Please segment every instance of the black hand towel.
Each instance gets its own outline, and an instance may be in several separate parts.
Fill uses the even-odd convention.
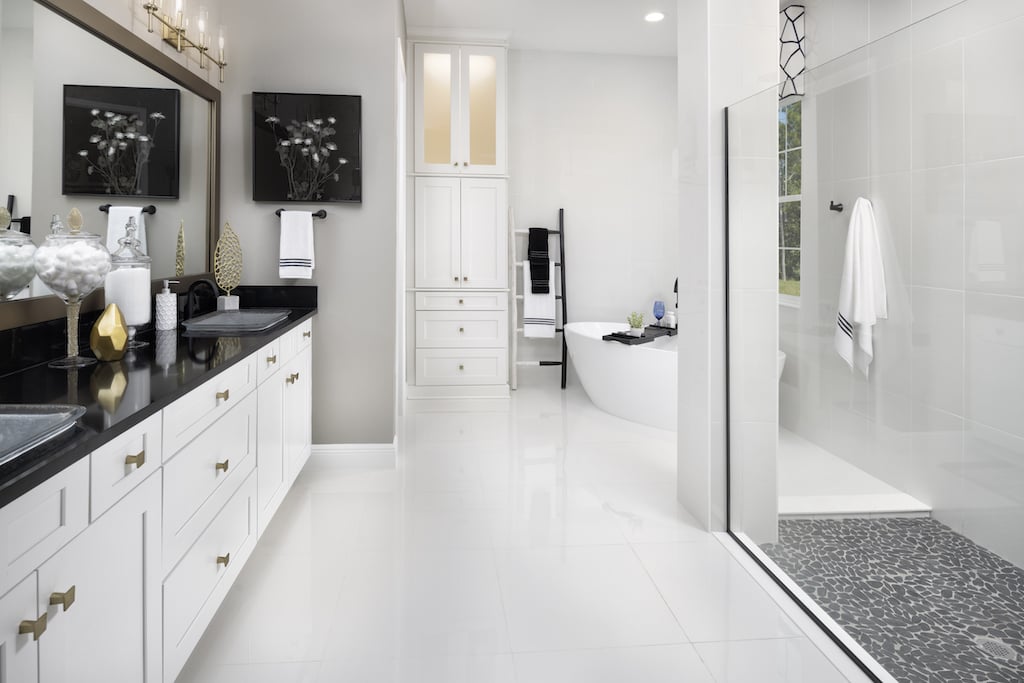
[[[529,229],[528,246],[528,257],[531,269],[531,292],[535,294],[546,294],[550,292],[549,285],[549,264],[548,229],[532,227]]]

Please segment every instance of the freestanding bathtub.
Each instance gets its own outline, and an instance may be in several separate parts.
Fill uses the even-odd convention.
[[[602,340],[603,335],[628,328],[625,323],[577,322],[565,325],[565,335],[569,353],[584,389],[595,405],[607,412],[625,419],[666,430],[675,431],[677,423],[677,337],[661,337],[652,342],[633,346]]]

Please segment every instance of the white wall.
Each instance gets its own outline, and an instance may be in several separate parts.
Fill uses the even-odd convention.
[[[662,299],[670,310],[674,304],[675,257],[679,241],[675,166],[676,109],[675,58],[511,50],[509,72],[510,197],[517,228],[557,226],[557,209],[565,208],[566,234],[566,276],[570,321],[616,321],[624,324],[629,311],[640,311],[653,323],[653,300]],[[560,356],[560,342],[521,340],[521,358],[550,359]],[[526,236],[518,237],[519,259],[526,258]],[[552,259],[557,260],[557,239],[551,238]]]
[[[1008,531],[1024,523],[1024,432],[1020,420],[1024,399],[1024,205],[1019,188],[1024,179],[1024,99],[1014,87],[1024,69],[1024,8],[1018,4],[970,0],[811,73],[804,113],[805,137],[802,307],[782,310],[780,344],[789,357],[781,388],[782,424],[932,506],[937,519],[1019,565],[1024,565],[1024,539]],[[851,206],[857,195],[872,199],[882,232],[890,315],[876,330],[876,355],[870,380],[851,374],[830,346],[848,213],[828,212],[829,199]],[[873,3],[850,29],[858,35],[873,36],[878,17]],[[809,25],[832,25],[840,21],[824,7],[808,9]]]
[[[0,5],[0,85],[5,93],[16,93],[20,96],[6,98],[6,104],[0,108],[0,160],[0,205],[6,206],[6,196],[12,194],[16,196],[15,218],[32,214],[32,159],[33,115],[31,101],[33,71],[31,66],[33,46],[32,7],[29,0],[19,2],[7,2]]]
[[[678,79],[679,123],[680,324],[678,460],[678,498],[703,526],[714,529],[725,529],[725,331],[724,326],[725,292],[724,216],[725,208],[724,108],[777,82],[777,3],[772,0],[737,0],[726,3],[715,0],[678,0]],[[774,313],[768,311],[764,335],[774,344]],[[757,306],[759,292],[753,292],[746,306]]]
[[[311,283],[319,286],[319,314],[315,321],[313,443],[390,443],[394,440],[396,255],[396,67],[395,38],[402,32],[399,1],[366,3],[358,0],[307,0],[299,11],[292,5],[270,0],[225,0],[221,6],[225,22],[239,38],[235,43],[223,93],[222,144],[222,215],[238,231],[245,255],[244,284],[276,284],[280,225],[273,213],[280,205],[251,201],[251,94],[254,90],[362,95],[363,200],[361,204],[310,205],[309,209],[327,208],[328,219],[315,221],[316,269]]]

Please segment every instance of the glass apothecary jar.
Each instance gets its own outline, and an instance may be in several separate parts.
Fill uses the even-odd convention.
[[[28,286],[35,275],[34,256],[36,248],[28,235],[17,231],[6,229],[0,229],[0,300],[8,300],[14,298]]]
[[[105,279],[105,305],[115,303],[121,311],[128,326],[128,349],[138,348],[148,345],[136,339],[137,328],[151,321],[151,258],[142,252],[140,241],[136,238],[137,228],[133,218],[129,218],[125,236],[118,240],[120,246],[111,256],[111,268]]]
[[[33,256],[36,273],[46,286],[66,303],[68,323],[67,338],[67,358],[49,363],[50,367],[63,368],[81,367],[95,363],[96,359],[79,356],[78,325],[81,301],[105,282],[105,278],[111,267],[111,258],[99,235],[82,232],[83,219],[78,209],[73,209],[68,218],[69,232],[56,232],[49,234]]]

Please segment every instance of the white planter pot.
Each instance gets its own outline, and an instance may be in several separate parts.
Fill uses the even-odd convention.
[[[643,336],[644,328],[640,327],[641,328],[631,328],[627,331],[629,335],[635,337],[639,337]]]

